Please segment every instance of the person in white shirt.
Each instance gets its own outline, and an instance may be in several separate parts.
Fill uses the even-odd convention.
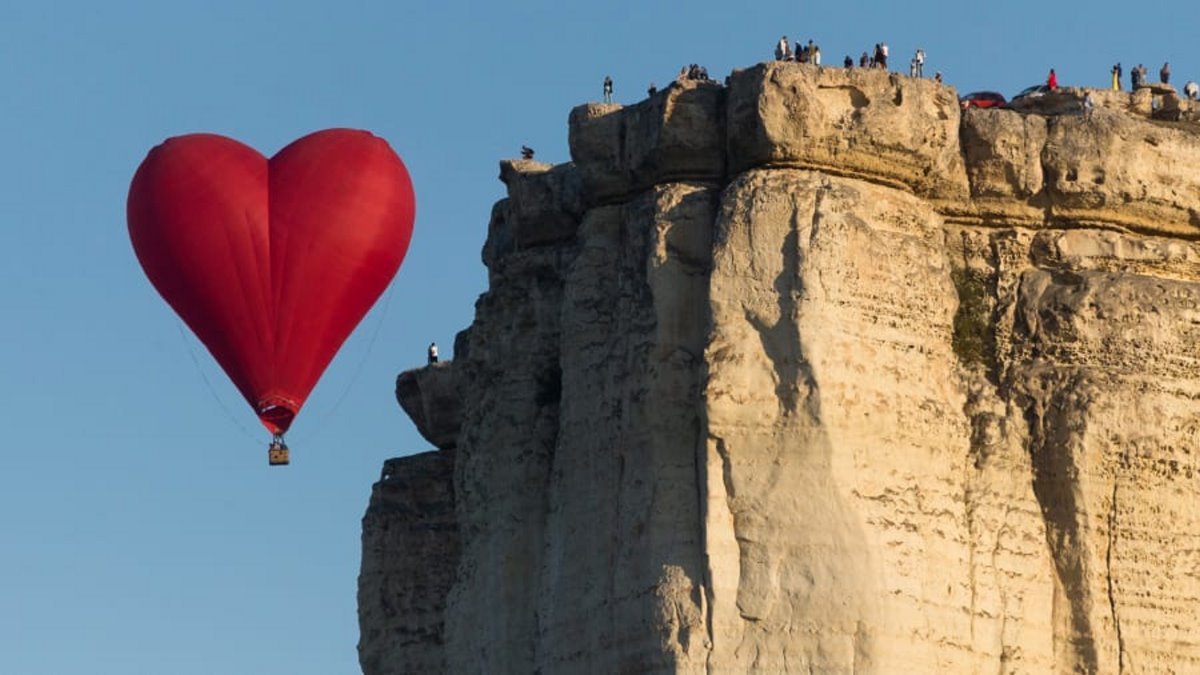
[[[791,55],[790,48],[786,36],[782,36],[777,44],[775,52],[776,60],[789,60]]]

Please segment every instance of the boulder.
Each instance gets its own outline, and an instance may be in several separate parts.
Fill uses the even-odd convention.
[[[612,104],[586,104],[572,109],[569,120],[569,139],[572,158],[580,171],[588,204],[602,204],[625,199],[656,184],[679,181],[716,182],[723,180],[725,172],[724,138],[724,88],[715,82],[686,80],[676,82],[640,103],[625,107]]]
[[[573,164],[550,165],[530,160],[505,160],[500,162],[500,179],[508,188],[508,198],[506,220],[513,245],[519,248],[544,245],[573,238],[583,210],[579,172]]]
[[[735,173],[758,167],[784,167],[813,169],[898,187],[941,200],[959,201],[968,195],[967,180],[958,142],[960,108],[955,90],[928,79],[913,78],[877,69],[842,69],[786,62],[770,62],[732,73],[728,98],[729,171]]]

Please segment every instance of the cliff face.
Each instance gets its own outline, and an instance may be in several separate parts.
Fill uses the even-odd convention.
[[[1104,97],[1090,121],[1072,113],[1067,90],[1045,112],[959,111],[953,89],[883,72],[771,63],[734,73],[728,85],[679,83],[635,106],[586,104],[570,114],[572,164],[502,163],[509,197],[495,205],[484,251],[491,282],[450,363],[401,374],[397,395],[452,471],[422,471],[428,456],[391,460],[366,515],[360,599],[364,672],[1044,672],[1192,671],[1200,668],[1200,506],[1196,478],[1200,423],[1200,132],[1193,123],[1149,120],[1146,93]],[[386,507],[414,494],[430,502],[416,519]]]

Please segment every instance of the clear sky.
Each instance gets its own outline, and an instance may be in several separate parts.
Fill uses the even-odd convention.
[[[384,459],[429,449],[393,399],[394,375],[423,361],[426,344],[435,339],[449,357],[454,334],[468,325],[487,278],[479,258],[491,204],[504,195],[496,163],[528,143],[544,161],[568,161],[566,120],[571,106],[600,98],[602,77],[612,75],[618,102],[637,102],[652,80],[663,86],[687,63],[703,63],[715,78],[769,57],[780,34],[817,41],[828,65],[885,40],[897,70],[919,45],[928,52],[927,75],[939,70],[961,92],[991,88],[1009,95],[1057,70],[1062,85],[1106,86],[1111,64],[1144,62],[1153,74],[1170,59],[1176,83],[1200,78],[1195,3],[1165,1],[1150,6],[1108,2],[687,2],[438,2],[280,1],[66,2],[0,1],[0,651],[0,673],[7,675],[240,675],[333,675],[357,672],[356,578],[360,559],[360,519]],[[146,281],[129,247],[124,210],[129,181],[148,149],[170,136],[203,130],[232,136],[269,155],[309,131],[337,126],[365,128],[388,140],[406,162],[417,190],[417,219],[409,256],[390,291],[345,345],[288,435],[293,464],[283,470],[266,466],[266,433],[201,345],[180,324]]]

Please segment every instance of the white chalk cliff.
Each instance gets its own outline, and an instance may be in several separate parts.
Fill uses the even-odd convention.
[[[508,196],[494,207],[483,253],[491,282],[448,362],[403,373],[396,384],[401,404],[438,451],[389,461],[364,518],[359,647],[364,673],[780,672],[835,673],[1199,672],[1200,664],[1200,128],[1190,104],[1166,92],[1151,116],[1151,92],[1099,95],[1091,120],[1076,113],[1082,92],[1067,90],[1023,110],[960,111],[953,88],[880,71],[772,63],[734,72],[727,84],[681,82],[634,106],[586,104],[570,112],[571,164],[502,161]]]

